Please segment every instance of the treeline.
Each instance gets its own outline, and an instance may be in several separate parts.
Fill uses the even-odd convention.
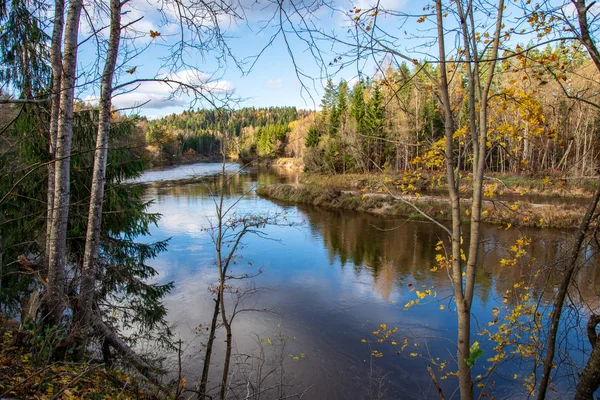
[[[548,173],[552,171],[579,176],[594,175],[595,160],[598,156],[598,111],[590,104],[599,97],[590,82],[599,78],[587,54],[578,46],[549,46],[542,50],[530,50],[520,56],[511,57],[498,64],[492,89],[494,93],[490,100],[490,133],[487,144],[486,171],[506,173]],[[440,76],[436,64],[414,67],[404,64],[397,68],[390,67],[372,79],[361,80],[352,86],[343,80],[336,84],[329,80],[321,103],[321,111],[305,136],[304,143],[307,150],[304,158],[306,169],[312,172],[330,173],[392,171],[414,170],[418,168],[435,169],[443,166],[444,131],[443,114],[436,98],[437,92],[430,78]],[[450,62],[450,96],[458,127],[454,135],[456,151],[461,157],[462,169],[468,170],[472,161],[472,139],[469,135],[469,102],[464,64]],[[583,92],[587,102],[578,101],[577,96]]]
[[[207,156],[219,156],[223,153],[227,156],[240,157],[250,159],[259,156],[275,157],[284,155],[288,134],[293,128],[289,123],[309,116],[310,112],[290,107],[280,107],[258,108],[251,107],[233,111],[211,110],[206,109],[186,111],[180,114],[173,114],[157,120],[149,121],[145,127],[147,144],[155,158],[164,162],[178,162],[182,157],[198,155]]]

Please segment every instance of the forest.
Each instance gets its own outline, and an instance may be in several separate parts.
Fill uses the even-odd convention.
[[[485,170],[491,172],[522,174],[558,174],[572,176],[594,176],[594,160],[597,156],[596,144],[598,111],[591,105],[572,98],[569,93],[586,93],[591,101],[598,94],[589,89],[589,82],[599,78],[587,54],[580,46],[564,45],[531,50],[522,55],[498,63],[493,89],[496,95],[489,105],[490,124],[487,145]],[[345,80],[336,85],[328,81],[316,125],[307,133],[305,161],[308,170],[327,173],[394,171],[415,170],[420,164],[426,169],[438,168],[442,160],[435,155],[435,149],[443,145],[443,115],[433,95],[435,88],[427,76],[439,77],[439,70],[433,65],[426,64],[428,71],[402,63],[398,69],[388,66],[384,73],[367,81],[360,81],[351,88]],[[463,66],[448,61],[448,68],[453,80],[449,90],[457,125],[466,127],[468,119],[467,76]],[[464,153],[465,163],[460,167],[469,170],[469,137],[466,129],[459,129],[454,134],[457,152]]]
[[[337,342],[349,337],[367,352],[340,356],[364,381],[362,398],[400,398],[410,392],[411,377],[399,383],[380,370],[406,365],[389,363],[387,354],[425,362],[418,374],[429,377],[427,397],[467,399],[519,395],[540,399],[565,397],[593,400],[600,386],[599,288],[592,283],[598,263],[600,29],[597,4],[585,0],[505,2],[506,1],[442,0],[399,6],[389,2],[364,5],[268,1],[252,6],[235,1],[151,1],[143,7],[128,0],[13,0],[0,3],[0,398],[311,398],[312,380],[321,351],[340,352]],[[262,260],[270,273],[287,276],[287,266],[302,283],[302,296],[288,317],[302,318],[289,325],[357,325],[324,339],[319,332],[309,344],[328,339],[327,346],[309,353],[295,345],[295,332],[289,334],[292,351],[281,326],[286,315],[274,323],[257,315],[272,313],[252,296],[270,291],[256,286],[265,271],[244,256],[265,257],[268,240],[289,245],[281,258]],[[223,79],[227,65],[252,80],[253,69],[266,51],[279,45],[279,57],[289,61],[302,94],[321,85],[314,95],[321,102],[305,109],[286,105],[242,107],[243,102]],[[363,285],[366,275],[383,297],[362,321],[334,297],[330,303],[342,306],[330,315],[325,307],[301,308],[319,297],[309,290],[323,282],[309,279],[322,265],[340,265],[339,271],[329,267],[328,280],[346,266],[352,258],[354,284]],[[411,335],[401,316],[425,306],[423,315],[442,311],[448,328],[437,337]],[[188,180],[138,183],[150,168],[193,163],[194,168],[212,170]],[[178,302],[179,289],[189,290],[190,276],[181,275],[183,258],[202,273],[193,276],[205,296],[195,303]],[[184,340],[173,317],[184,308],[200,310],[202,321],[191,329],[199,340]],[[279,158],[296,160],[305,174],[289,179],[260,169]],[[252,56],[236,56],[236,29],[264,42]],[[256,321],[274,331],[265,336],[246,331],[243,324]],[[183,108],[155,119],[142,113],[167,106]],[[510,182],[535,182],[538,191],[511,189]],[[287,368],[312,377],[294,386]],[[190,374],[184,358],[194,359],[200,367]],[[511,243],[500,243],[498,232],[510,231]],[[385,236],[386,244],[366,239],[383,236],[383,232],[407,232]],[[542,212],[561,208],[571,212],[550,217]],[[194,234],[182,240],[182,225]],[[239,350],[252,341],[254,353]],[[170,200],[182,209],[162,208]],[[414,251],[396,249],[410,242]],[[330,12],[331,28],[321,21]],[[354,211],[371,211],[372,219]]]
[[[359,81],[352,85],[344,80],[335,83],[330,78],[326,83],[318,112],[309,112],[293,108],[243,109],[221,114],[211,110],[188,111],[149,122],[146,131],[147,145],[156,147],[163,157],[177,158],[190,149],[199,154],[220,154],[220,136],[228,135],[226,154],[248,160],[257,157],[292,157],[302,159],[307,172],[331,174],[416,170],[421,165],[427,170],[439,167],[441,161],[431,150],[443,146],[443,115],[433,95],[435,88],[428,76],[438,77],[439,71],[434,64],[426,64],[427,73],[419,66],[410,66],[405,62],[395,69],[389,62],[383,73]],[[485,168],[490,173],[584,177],[595,175],[598,110],[592,104],[598,95],[588,85],[598,79],[598,73],[582,45],[564,44],[531,49],[522,55],[508,58],[497,65],[497,78],[493,84],[497,95],[490,104],[490,131]],[[448,62],[454,81],[450,88],[458,125],[468,122],[467,77],[463,67]],[[468,160],[470,151],[468,133],[464,129],[455,133],[457,149]],[[585,93],[586,102],[581,101],[569,93]],[[468,170],[471,166],[465,162],[463,169]],[[532,46],[516,45],[521,49]]]
[[[186,111],[178,115],[170,115],[162,119],[150,121],[145,128],[146,134],[146,145],[152,153],[155,160],[166,162],[180,162],[183,155],[227,156],[249,161],[257,157],[271,158],[285,155],[285,148],[287,137],[291,130],[290,124],[300,118],[304,118],[311,113],[292,107],[270,107],[268,108],[246,108],[230,111],[204,109],[195,111]]]

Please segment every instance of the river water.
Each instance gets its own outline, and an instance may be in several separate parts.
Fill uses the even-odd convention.
[[[245,398],[248,375],[253,384],[275,366],[282,366],[264,381],[286,383],[286,396],[305,391],[304,399],[353,399],[374,398],[405,399],[440,398],[426,369],[430,358],[450,359],[454,351],[446,339],[455,339],[456,319],[450,299],[450,282],[445,272],[429,270],[435,265],[436,243],[446,235],[433,224],[352,212],[278,203],[258,197],[252,189],[258,184],[297,183],[297,173],[249,170],[236,173],[238,166],[230,163],[226,169],[230,175],[225,198],[226,206],[234,205],[237,215],[280,213],[294,226],[266,226],[262,236],[250,235],[245,237],[234,269],[234,273],[260,274],[251,280],[233,282],[242,292],[251,287],[256,293],[245,300],[241,308],[252,309],[237,316],[233,324],[236,354],[245,354],[235,358],[232,393]],[[145,173],[138,181],[148,184],[146,196],[154,201],[150,211],[161,213],[163,217],[145,241],[171,238],[169,248],[151,263],[160,273],[158,282],[174,281],[175,287],[165,300],[176,336],[183,341],[182,369],[190,387],[201,372],[206,330],[213,311],[213,297],[208,288],[218,281],[214,247],[208,227],[214,218],[218,164],[196,164]],[[552,264],[566,247],[570,232],[555,230],[507,230],[492,225],[483,228],[483,260],[476,287],[473,315],[481,328],[492,320],[492,308],[502,304],[504,294],[529,273],[528,267],[501,268],[500,260],[507,255],[507,248],[523,235],[533,238],[529,254],[540,263]],[[507,363],[494,378],[496,398],[526,398],[527,394],[521,383],[513,383],[512,376],[531,373],[527,364]],[[588,268],[580,276],[579,291],[597,299],[598,268]],[[223,332],[218,333],[211,378],[217,387],[223,356]],[[438,295],[406,311],[403,304],[416,299],[414,288],[435,290]],[[398,328],[393,338],[379,344],[372,332],[379,329],[380,324]],[[439,382],[449,399],[456,387],[456,379],[451,377]],[[572,349],[585,348],[585,339],[571,332],[568,336]],[[412,338],[407,349],[398,356],[399,345],[392,345],[392,339],[402,344],[405,337]],[[572,382],[565,378],[557,388],[559,394],[568,391]],[[175,180],[206,175],[203,182],[183,183]],[[485,338],[472,336],[481,342],[487,357],[493,355]],[[486,373],[482,362],[474,366],[474,375]],[[538,280],[551,282],[556,274],[548,273]],[[572,359],[581,360],[581,350],[573,350]],[[372,350],[382,351],[384,357],[371,357]],[[278,398],[271,390],[263,398]],[[264,363],[255,361],[259,354]]]

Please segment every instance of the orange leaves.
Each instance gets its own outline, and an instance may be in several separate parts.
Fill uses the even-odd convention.
[[[157,31],[151,30],[150,31],[150,37],[153,39],[157,37],[161,36],[161,33]]]

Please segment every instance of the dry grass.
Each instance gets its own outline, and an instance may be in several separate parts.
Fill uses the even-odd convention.
[[[305,185],[300,187],[282,184],[258,186],[257,193],[261,196],[278,200],[339,209],[362,211],[374,214],[395,216],[419,220],[426,218],[413,207],[401,201],[390,195],[352,191],[343,191],[318,185]],[[483,205],[484,209],[482,220],[487,223],[510,226],[516,226],[563,228],[572,228],[577,226],[586,209],[583,205],[565,203],[561,204],[532,204],[525,202],[510,202],[494,200],[486,200]],[[447,198],[440,196],[426,196],[416,197],[404,197],[426,214],[438,220],[450,220],[450,204]],[[469,221],[470,200],[461,201],[463,221]]]
[[[497,184],[499,193],[517,195],[528,195],[571,198],[579,198],[591,196],[595,188],[595,178],[567,178],[559,176],[548,176],[544,175],[534,176],[507,174],[487,174],[484,184],[489,185]],[[304,173],[300,178],[301,183],[312,186],[318,186],[341,190],[363,190],[375,192],[383,188],[396,193],[401,188],[393,182],[402,182],[402,174],[390,174],[386,173],[374,174],[351,174],[325,175]],[[436,177],[425,174],[417,184],[419,192],[423,194],[443,192],[447,191],[446,181],[444,177]],[[462,192],[469,193],[469,188],[467,179],[463,179]]]

